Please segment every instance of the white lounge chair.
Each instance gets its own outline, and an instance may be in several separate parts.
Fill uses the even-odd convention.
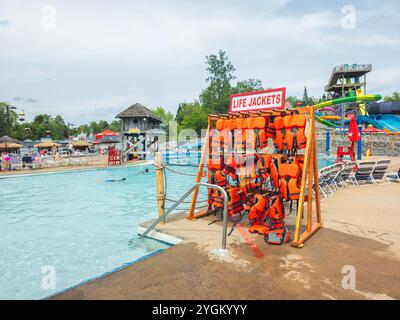
[[[386,178],[388,182],[388,183],[393,182],[400,182],[400,170],[399,168],[398,172],[393,172],[386,174]]]
[[[350,161],[343,164],[342,170],[340,174],[340,178],[344,185],[345,186],[347,186],[347,182],[349,182],[354,186],[355,184],[353,180],[349,177],[354,174],[354,168],[356,167],[357,163],[356,161]]]
[[[373,173],[376,166],[376,161],[359,161],[357,165],[357,170],[354,174],[349,176],[349,177],[354,183],[358,185],[367,183],[372,182],[370,183],[376,184],[376,181],[374,180]]]
[[[392,160],[386,159],[382,160],[378,160],[372,174],[373,177],[375,182],[382,181],[380,182],[387,181],[386,176],[388,168]]]

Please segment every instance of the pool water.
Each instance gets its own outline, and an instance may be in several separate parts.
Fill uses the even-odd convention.
[[[158,215],[155,197],[155,174],[153,166],[135,166],[133,167],[116,167],[112,168],[15,177],[0,179],[0,232],[1,236],[0,257],[0,299],[36,299],[45,297],[106,273],[148,255],[168,248],[167,244],[148,239],[137,239],[137,225]],[[168,196],[176,200],[192,186],[195,179],[193,175],[197,172],[198,155],[194,154],[189,156],[181,155],[171,162],[181,164],[189,164],[193,166],[169,166],[174,170],[187,174],[178,177],[174,172],[165,170]],[[49,267],[55,271],[56,288],[50,290],[42,287],[42,280],[47,279]],[[333,163],[334,158],[319,157],[319,168]],[[198,201],[207,201],[207,189],[201,189]],[[121,182],[104,182],[111,179],[117,180],[122,178],[128,179]],[[178,209],[187,209],[189,203],[184,203]],[[145,168],[150,168],[150,174],[142,173]],[[172,203],[167,203],[166,208],[170,207]]]
[[[155,185],[155,173],[151,165],[149,174],[140,173],[145,167],[129,167],[29,176],[0,179],[0,232],[1,236],[0,257],[0,299],[35,299],[44,297],[78,284],[83,281],[103,274],[130,262],[168,247],[168,245],[149,239],[141,240],[137,239],[137,228],[139,224],[156,216]],[[42,281],[49,271],[48,265],[55,271],[56,288],[51,290],[42,288]],[[124,177],[128,180],[123,182],[104,182],[109,179],[120,179]]]

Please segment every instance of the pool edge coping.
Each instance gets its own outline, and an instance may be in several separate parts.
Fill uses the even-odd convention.
[[[126,269],[131,266],[135,264],[148,259],[170,248],[171,247],[180,243],[184,240],[180,238],[172,235],[159,232],[159,231],[154,230],[149,233],[149,238],[153,240],[164,244],[170,247],[169,248],[163,249],[159,249],[153,252],[138,258],[132,261],[124,263],[120,266],[115,268],[110,271],[105,272],[97,276],[92,277],[82,281],[74,285],[54,293],[34,300],[48,300],[54,297],[67,292],[71,290],[94,281],[99,280],[119,271]],[[137,229],[139,235],[147,229],[139,225]]]
[[[26,173],[8,174],[0,175],[0,179],[17,178],[33,176],[44,175],[60,174],[65,173],[82,172],[98,170],[103,170],[121,168],[126,168],[138,166],[143,166],[150,165],[154,164],[154,160],[149,160],[145,162],[137,163],[127,164],[119,166],[100,166],[96,167],[80,168],[69,168],[64,170],[52,171],[40,172]]]

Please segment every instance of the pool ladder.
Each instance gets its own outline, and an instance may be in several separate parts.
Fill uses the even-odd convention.
[[[194,185],[171,207],[161,216],[144,232],[140,235],[140,239],[146,237],[160,222],[164,221],[167,216],[175,209],[197,188],[201,187],[205,187],[209,189],[216,189],[220,191],[223,195],[224,199],[223,212],[223,223],[222,240],[221,249],[226,251],[227,236],[228,210],[228,196],[226,190],[221,187],[217,185],[207,183],[199,182]]]

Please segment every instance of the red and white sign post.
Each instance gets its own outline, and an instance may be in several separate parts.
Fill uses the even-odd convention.
[[[285,100],[286,88],[279,88],[277,89],[270,89],[262,91],[244,93],[242,94],[231,95],[230,102],[230,112],[240,112],[255,111],[273,109],[283,109],[285,106]]]

